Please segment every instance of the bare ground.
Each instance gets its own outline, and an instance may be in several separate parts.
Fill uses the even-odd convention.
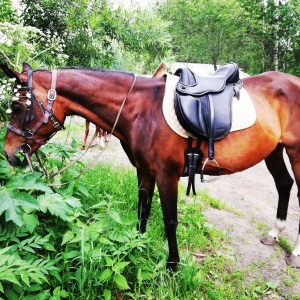
[[[273,246],[266,246],[260,242],[260,238],[272,228],[275,222],[277,206],[277,192],[273,180],[266,167],[264,162],[261,163],[243,172],[227,176],[222,176],[220,180],[212,183],[201,183],[199,178],[197,178],[196,187],[198,191],[204,190],[214,198],[218,198],[227,205],[228,209],[220,209],[209,208],[203,213],[210,224],[225,232],[229,237],[229,243],[224,251],[224,255],[228,255],[228,245],[231,249],[230,253],[234,267],[238,270],[246,272],[249,285],[253,282],[269,282],[276,285],[277,281],[280,292],[279,295],[271,290],[261,295],[261,299],[300,299],[300,270],[290,268],[286,264],[285,259],[286,253],[282,248],[277,245]],[[282,235],[288,240],[292,247],[294,247],[298,232],[300,212],[297,196],[297,191],[294,185],[291,195],[286,228]],[[106,149],[103,153],[99,160],[109,161],[118,164],[122,164],[131,165],[119,142],[116,138],[112,137]],[[93,147],[90,152],[89,156],[99,152],[99,148]],[[181,181],[186,186],[187,179],[182,177]]]
[[[242,172],[222,177],[218,182],[203,184],[199,183],[197,188],[206,189],[210,195],[219,199],[234,210],[221,210],[210,208],[204,212],[209,223],[226,232],[230,238],[230,244],[236,257],[235,262],[238,269],[249,270],[250,282],[259,279],[265,282],[278,282],[281,293],[280,300],[293,295],[296,299],[300,299],[300,271],[287,266],[285,260],[286,253],[280,246],[266,246],[260,242],[260,238],[272,228],[275,222],[277,207],[277,193],[273,179],[266,167],[264,162]],[[286,228],[282,235],[294,247],[298,233],[300,212],[297,196],[297,191],[294,185],[291,195]],[[275,299],[272,295],[270,292],[269,299]],[[235,210],[242,213],[236,215]]]

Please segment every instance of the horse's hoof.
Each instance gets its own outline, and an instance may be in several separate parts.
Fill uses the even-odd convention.
[[[167,262],[167,266],[166,266],[168,271],[171,273],[175,272],[177,270],[178,262]]]
[[[261,237],[261,242],[266,245],[274,245],[277,241],[276,237],[270,236],[271,235],[268,235],[264,236],[262,239]]]
[[[296,256],[292,254],[291,255],[286,257],[286,263],[292,267],[296,268],[300,268],[300,256]]]

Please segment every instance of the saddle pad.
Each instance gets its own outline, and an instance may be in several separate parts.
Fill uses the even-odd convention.
[[[236,97],[233,98],[232,109],[232,126],[230,132],[241,130],[247,128],[251,126],[255,123],[256,118],[256,114],[254,106],[249,95],[243,87],[240,91],[240,97],[239,101]],[[175,112],[174,103],[174,96],[176,87],[180,77],[169,74],[167,74],[165,95],[163,101],[163,113],[166,120],[171,129],[179,135],[185,138],[188,138],[189,134],[180,124],[178,120]]]

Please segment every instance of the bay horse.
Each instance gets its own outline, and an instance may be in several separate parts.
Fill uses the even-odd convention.
[[[105,146],[105,142],[107,142],[107,131],[103,130],[103,129],[96,126],[97,135],[97,139],[99,138],[100,141],[96,143],[102,148],[106,147]],[[85,149],[87,144],[86,144],[89,133],[90,123],[90,121],[86,120],[85,123],[85,133],[84,137],[83,144],[81,147],[82,151],[83,150]]]
[[[16,153],[21,152],[29,159],[58,130],[62,129],[67,115],[78,115],[108,131],[118,138],[130,161],[137,171],[138,185],[138,212],[139,228],[142,233],[146,231],[146,226],[150,213],[151,203],[156,183],[159,192],[169,250],[167,265],[171,270],[176,268],[179,260],[176,232],[178,222],[177,211],[178,182],[184,170],[187,140],[171,130],[163,116],[162,105],[166,84],[166,77],[150,78],[119,71],[104,71],[80,69],[60,69],[55,71],[41,70],[32,70],[30,66],[24,63],[22,73],[17,72],[4,65],[0,66],[8,76],[16,79],[19,89],[18,101],[12,101],[12,112],[5,141],[5,154],[9,163],[14,166],[22,164]],[[257,116],[254,125],[246,129],[229,133],[226,137],[215,142],[215,157],[219,164],[222,174],[230,174],[242,171],[255,165],[263,160],[274,179],[279,197],[275,226],[261,242],[274,245],[285,226],[291,188],[294,181],[288,171],[283,158],[283,149],[287,152],[299,192],[300,177],[300,78],[280,72],[268,72],[243,79],[243,84],[253,102]],[[287,259],[288,264],[295,267],[300,267],[300,226],[295,248]],[[204,173],[210,175],[215,173],[215,165],[207,165]],[[202,142],[201,151],[207,154],[207,142]],[[201,172],[204,159],[197,168],[197,173]]]

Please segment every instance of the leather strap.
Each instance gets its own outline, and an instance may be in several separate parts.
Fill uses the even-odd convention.
[[[48,123],[49,117],[52,110],[53,104],[53,102],[56,98],[57,93],[56,91],[57,73],[58,73],[57,70],[53,70],[52,73],[51,88],[49,89],[47,98],[48,98],[47,108],[44,116],[43,123]]]

